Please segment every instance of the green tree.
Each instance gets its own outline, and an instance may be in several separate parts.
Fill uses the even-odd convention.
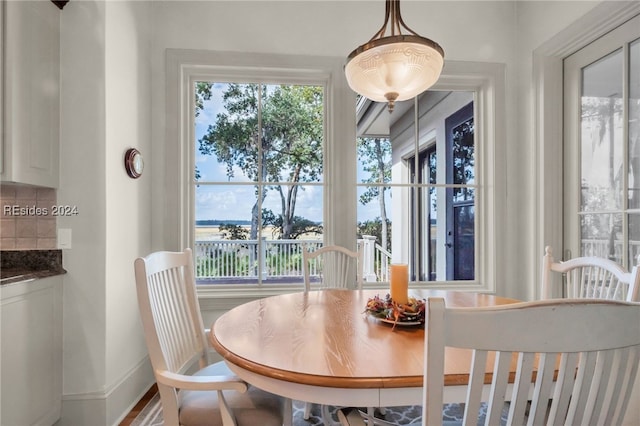
[[[605,211],[623,205],[623,198],[628,196],[623,190],[624,186],[623,162],[616,162],[616,149],[624,149],[615,136],[616,122],[623,114],[624,105],[620,97],[592,97],[582,97],[581,111],[581,121],[598,130],[598,137],[592,141],[592,146],[581,147],[588,155],[592,155],[596,148],[608,142],[608,158],[599,158],[598,161],[605,162],[608,172],[608,184],[598,181],[587,180],[583,175],[581,193],[582,211]],[[608,258],[620,262],[616,255],[615,248],[615,241],[622,239],[623,224],[620,215],[592,215],[583,216],[581,228],[581,239],[608,239]],[[629,166],[635,173],[640,168],[636,155],[630,155]],[[639,229],[633,220],[629,225],[629,235],[633,235]],[[629,209],[637,206],[635,197],[629,197]],[[634,152],[634,139],[629,137],[629,153]],[[582,171],[588,175],[590,171]],[[628,133],[633,136],[633,130]]]
[[[233,224],[220,224],[219,229],[222,234],[224,239],[229,240],[247,240],[248,231],[239,225]]]
[[[205,82],[197,82],[196,85],[195,113],[195,115],[197,118],[204,107],[204,102],[210,99],[212,94],[211,90],[213,85],[209,83]]]
[[[323,231],[323,226],[299,216],[294,216],[294,217],[291,223],[291,229],[287,239],[298,239],[300,236],[308,234],[316,234],[321,235]],[[263,225],[270,225],[274,227],[273,233],[274,237],[282,236],[284,232],[283,225],[283,220],[281,215],[275,215],[269,210],[263,208],[263,216],[262,214]]]
[[[257,239],[259,201],[265,199],[268,190],[274,190],[281,199],[282,238],[289,239],[293,232],[297,195],[301,188],[298,183],[318,181],[322,173],[323,117],[323,88],[316,86],[269,86],[253,84],[238,84],[232,83],[223,93],[223,109],[209,127],[207,133],[198,141],[200,153],[207,155],[215,155],[218,161],[225,164],[228,178],[234,177],[234,169],[239,168],[246,177],[253,181],[282,182],[287,185],[255,186],[256,201],[252,209],[250,239]],[[210,99],[212,83],[204,83],[196,85],[196,115],[203,104],[198,101]]]
[[[363,170],[370,175],[361,182],[366,183],[377,184],[368,187],[366,191],[361,195],[359,200],[361,204],[365,205],[375,200],[378,202],[380,217],[376,220],[380,220],[380,231],[379,236],[381,246],[388,250],[389,249],[388,226],[388,221],[386,212],[385,193],[391,187],[384,186],[380,186],[381,183],[389,183],[391,180],[391,144],[388,138],[359,138],[357,142],[357,151],[359,159],[362,164]]]

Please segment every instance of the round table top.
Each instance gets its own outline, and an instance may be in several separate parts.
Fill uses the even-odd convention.
[[[298,383],[319,386],[349,388],[420,387],[423,381],[424,326],[391,326],[365,314],[366,301],[376,295],[385,296],[385,290],[323,290],[279,295],[249,302],[228,311],[215,321],[211,329],[210,339],[213,346],[223,358],[239,367],[267,377]],[[410,295],[418,298],[443,297],[447,306],[454,307],[490,306],[518,302],[517,300],[470,292],[455,292],[428,290],[410,290]],[[468,379],[468,362],[471,352],[458,349],[448,349],[445,376],[446,384],[466,383]]]

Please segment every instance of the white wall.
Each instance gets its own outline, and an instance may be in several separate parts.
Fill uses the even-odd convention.
[[[514,282],[522,282],[522,276],[538,277],[544,245],[556,245],[557,241],[552,241],[538,235],[536,208],[538,204],[536,197],[536,187],[539,183],[538,171],[544,169],[544,165],[535,162],[542,147],[536,146],[534,122],[535,94],[533,67],[533,53],[539,47],[596,6],[600,2],[572,1],[548,2],[526,1],[518,4],[516,21],[518,29],[517,44],[518,52],[515,87],[517,116],[516,125],[509,139],[515,141],[507,153],[509,172],[510,201],[509,208],[511,214],[507,214],[507,226],[513,233],[513,237],[506,241],[506,252],[517,254],[527,262],[516,262],[515,267],[510,269],[505,279]],[[523,291],[520,297],[531,300],[536,297],[535,285],[539,280],[535,279]]]
[[[61,183],[57,198],[60,203],[78,206],[79,216],[60,220],[59,227],[70,227],[73,232],[73,248],[64,252],[65,281],[64,286],[64,355],[63,424],[115,424],[153,381],[140,324],[133,271],[133,259],[150,251],[150,161],[143,176],[137,180],[128,179],[123,166],[123,155],[128,147],[137,147],[147,159],[151,159],[150,127],[149,2],[111,2],[81,1],[69,3],[61,14],[61,71],[62,79],[61,102]]]
[[[106,180],[107,215],[106,228],[106,285],[106,388],[118,401],[113,405],[128,407],[141,390],[145,390],[151,380],[146,346],[141,328],[133,270],[133,259],[150,253],[151,229],[151,164],[150,77],[150,4],[146,2],[108,2],[106,12]],[[123,157],[126,150],[133,147],[139,149],[146,160],[146,168],[140,178],[133,180],[124,172]],[[136,383],[122,385],[133,374]],[[137,369],[144,371],[136,376]]]
[[[63,395],[71,397],[102,390],[105,382],[105,337],[106,239],[106,158],[105,106],[104,3],[82,2],[67,8],[61,15],[61,104],[60,185],[57,198],[60,203],[78,206],[78,216],[59,219],[58,227],[72,229],[72,249],[63,252],[64,268],[68,271],[64,280],[64,381]]]

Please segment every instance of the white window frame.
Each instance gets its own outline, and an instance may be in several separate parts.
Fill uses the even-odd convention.
[[[342,58],[257,54],[167,49],[167,142],[165,146],[166,169],[165,173],[167,242],[177,250],[184,247],[192,247],[195,240],[193,202],[194,193],[193,174],[195,165],[194,130],[194,82],[200,81],[241,82],[296,84],[311,84],[325,87],[325,150],[323,174],[324,190],[324,207],[323,220],[326,225],[323,236],[325,244],[336,244],[355,249],[356,222],[355,211],[356,185],[345,185],[344,182],[355,182],[355,118],[356,95],[349,90],[344,76]],[[259,297],[291,291],[291,286],[285,287],[271,286],[254,287],[217,285],[198,287],[199,297],[219,297],[226,298]],[[353,208],[349,208],[343,200],[352,200]],[[331,190],[339,185],[340,191]]]
[[[476,167],[475,186],[480,189],[475,202],[476,213],[475,256],[475,279],[471,281],[436,281],[420,282],[419,287],[425,288],[495,293],[502,287],[504,271],[498,267],[498,259],[504,258],[505,241],[499,240],[507,237],[498,231],[506,218],[505,208],[506,204],[506,162],[505,158],[506,144],[505,108],[505,64],[456,61],[446,61],[442,75],[432,90],[474,92],[475,153]]]
[[[198,80],[219,81],[243,81],[295,83],[305,83],[325,86],[326,124],[324,178],[325,186],[324,209],[325,243],[342,245],[354,249],[357,219],[356,162],[356,95],[348,88],[343,70],[344,58],[317,57],[166,49],[166,119],[165,170],[163,186],[165,205],[162,220],[166,234],[164,240],[168,249],[178,250],[192,245],[194,240],[194,227],[192,210],[194,157],[194,115],[193,82]],[[457,282],[415,283],[421,287],[486,292],[495,292],[501,280],[496,260],[503,256],[504,241],[498,241],[498,224],[504,223],[505,189],[505,141],[506,125],[501,118],[505,115],[505,64],[456,61],[447,61],[441,77],[433,88],[437,90],[458,90],[476,92],[475,100],[477,181],[484,189],[485,197],[476,201],[477,210],[476,279],[472,282]],[[214,287],[201,286],[198,290],[199,297],[212,300],[211,308],[223,309],[240,301],[281,293],[292,289],[266,286],[260,288]],[[231,297],[234,302],[223,302]],[[215,297],[221,302],[212,302]]]
[[[397,261],[410,258],[411,246],[404,243],[414,231],[410,212],[402,213],[405,205],[410,205],[411,189],[417,187],[427,187],[425,183],[415,185],[410,182],[408,159],[435,144],[438,155],[438,170],[447,170],[446,149],[445,115],[441,117],[436,112],[436,118],[427,118],[423,115],[421,105],[417,106],[419,115],[416,117],[415,97],[414,104],[409,111],[413,118],[411,125],[392,136],[397,149],[394,149],[394,172],[397,177],[393,179],[396,192],[393,196],[403,200],[393,204],[394,213],[392,215],[395,219],[396,224],[401,221],[400,240],[394,238],[393,254],[399,254]],[[423,288],[432,287],[441,287],[461,289],[471,288],[475,289],[484,281],[476,274],[475,279],[471,281],[456,281],[440,279],[436,281],[421,281],[418,285]],[[474,101],[474,120],[478,121],[475,115],[476,92],[478,88],[477,83],[471,84],[472,90],[462,90],[458,89],[451,92],[463,92],[471,95],[471,99],[466,100],[446,98],[440,101],[439,105],[446,104],[443,110],[449,115],[470,102]],[[440,208],[438,212],[437,242],[444,242],[447,230],[446,221],[446,209]],[[446,200],[446,185],[443,180],[435,184],[438,200]],[[476,195],[485,193],[480,176],[476,176],[475,183],[467,186],[476,189]],[[439,277],[446,276],[447,262],[440,261],[437,266]],[[478,213],[478,204],[473,204],[476,211],[475,218],[476,234],[481,223]],[[435,248],[439,259],[445,259],[444,247]],[[483,138],[474,136],[476,147],[487,142]],[[479,268],[479,262],[475,255],[474,273]],[[418,120],[418,129],[412,124]],[[474,253],[478,254],[478,247],[474,247]],[[397,226],[393,236],[398,235]],[[397,219],[397,214],[402,214],[401,219]],[[474,245],[477,240],[474,233]],[[404,125],[409,124],[405,120]]]

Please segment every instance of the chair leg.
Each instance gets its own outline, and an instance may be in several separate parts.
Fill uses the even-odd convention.
[[[359,411],[361,417],[366,420],[367,426],[391,426],[396,425],[396,423],[392,423],[382,419],[374,417],[375,411],[375,407],[367,407],[367,412]],[[383,409],[378,408],[382,412]],[[386,408],[384,411],[386,412]]]
[[[334,424],[330,415],[328,406],[322,403],[321,408],[321,415],[323,422],[324,425],[329,426]]]

